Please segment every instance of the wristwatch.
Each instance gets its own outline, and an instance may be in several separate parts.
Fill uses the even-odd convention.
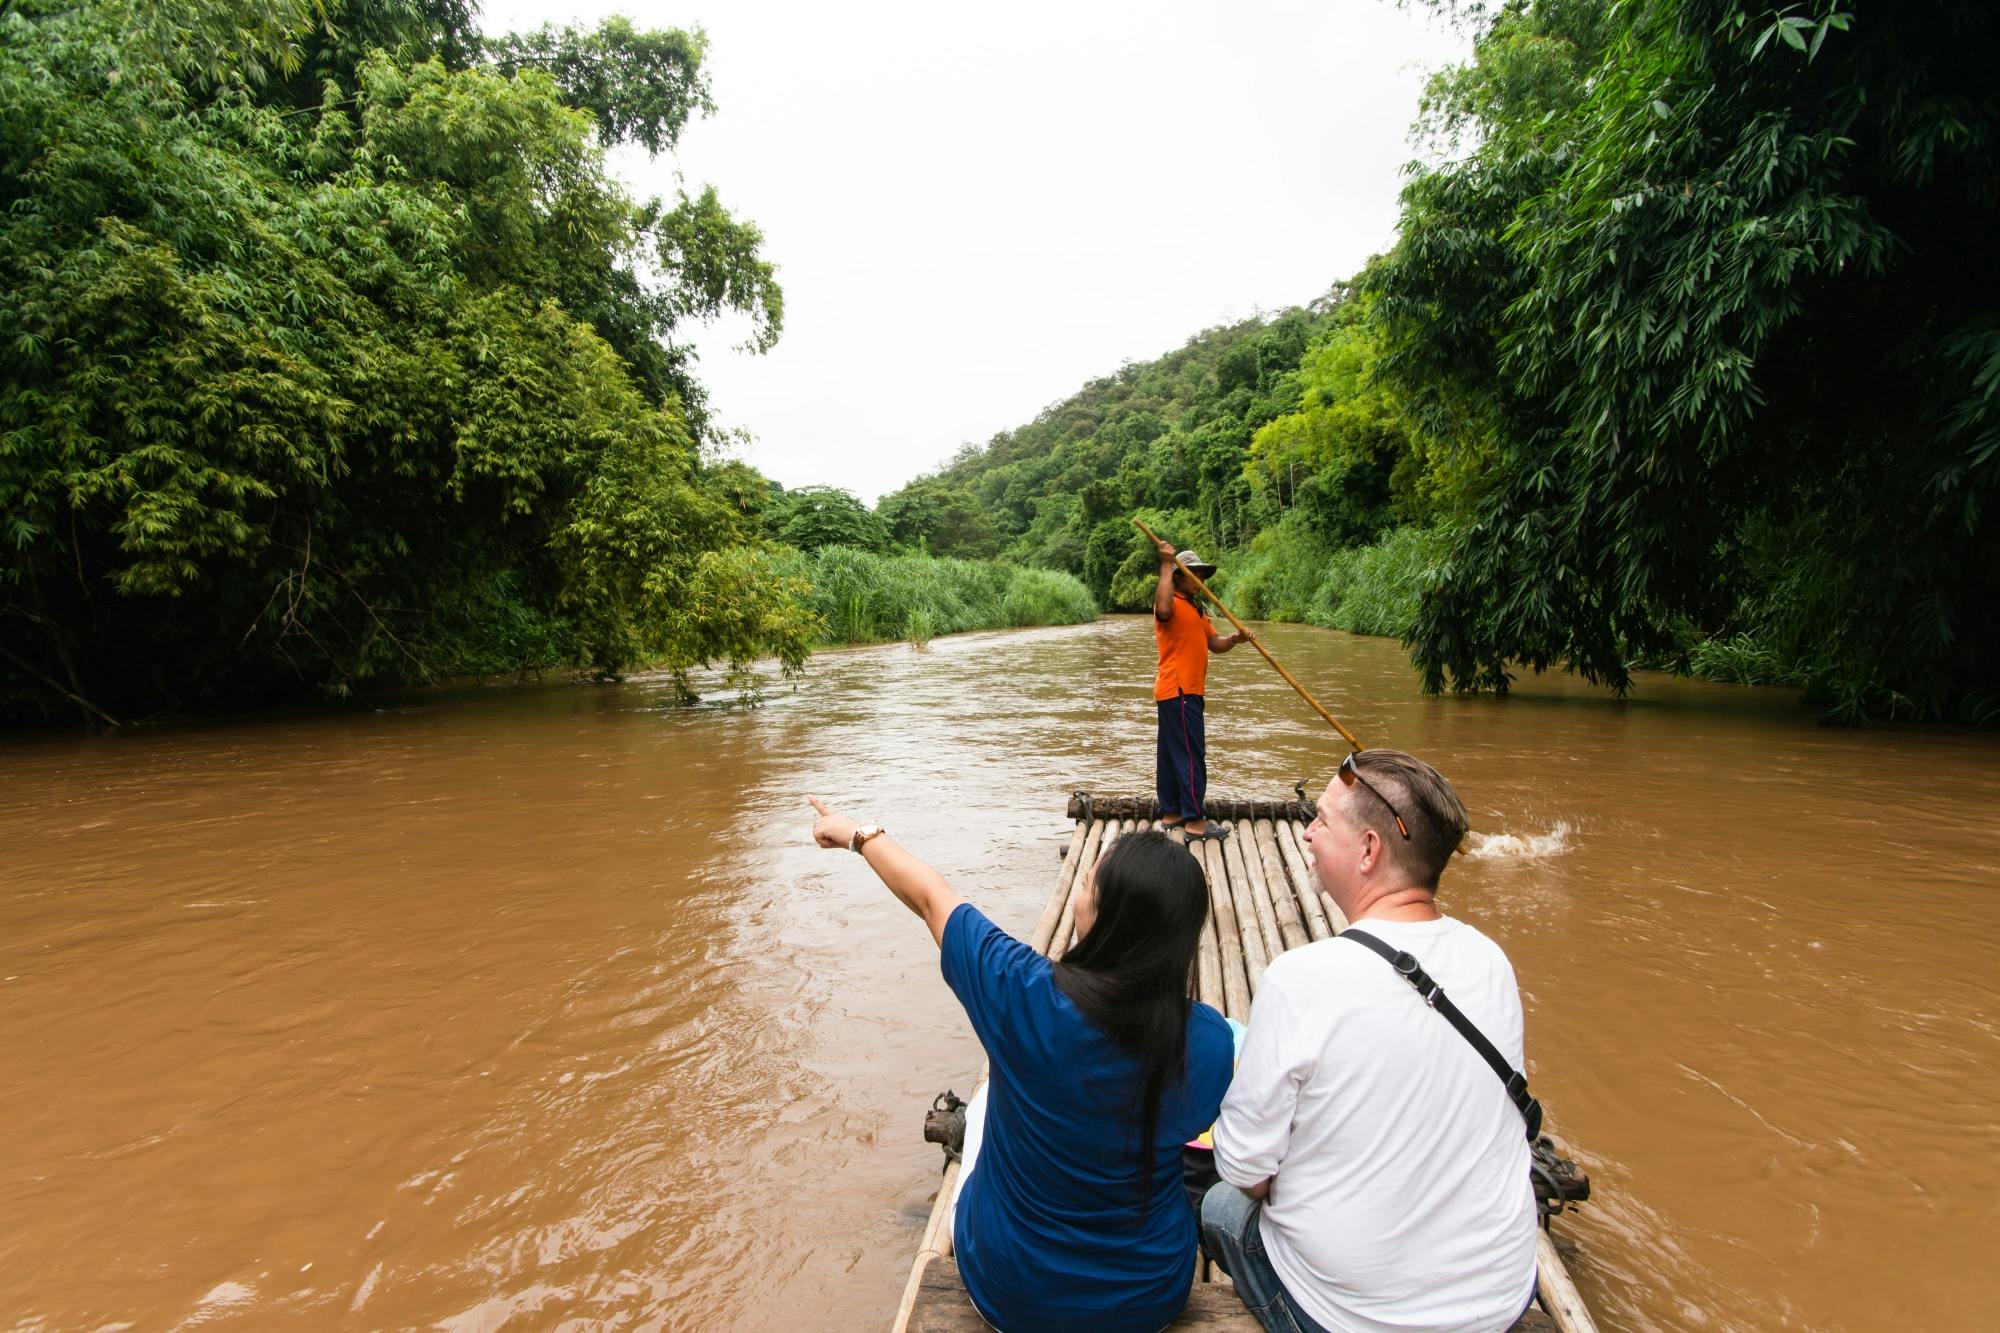
[[[857,827],[851,836],[849,846],[851,850],[857,853],[861,853],[866,842],[886,831],[880,825],[873,823],[867,823]]]

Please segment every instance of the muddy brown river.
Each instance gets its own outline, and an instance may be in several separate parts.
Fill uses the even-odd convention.
[[[804,684],[753,707],[674,708],[665,684],[505,686],[440,693],[388,711],[0,741],[0,1325],[26,1329],[441,1328],[886,1329],[942,1165],[919,1126],[933,1092],[973,1085],[980,1050],[940,979],[928,935],[851,856],[810,847],[807,791],[882,822],[1009,928],[1026,933],[1054,884],[1068,791],[1150,788],[1152,637],[1142,619],[820,654]],[[1510,699],[1425,700],[1394,642],[1271,626],[1267,642],[1361,739],[1424,754],[1456,781],[1481,837],[1445,878],[1445,904],[1504,944],[1524,981],[1531,1073],[1555,1131],[1592,1173],[1598,1199],[1561,1226],[1580,1285],[1606,1329],[1987,1329],[2000,1307],[2000,738],[1969,732],[1822,728],[1786,694],[1648,677],[1627,703],[1565,679],[1526,679]],[[1211,670],[1212,787],[1267,796],[1330,773],[1343,748],[1248,648]]]

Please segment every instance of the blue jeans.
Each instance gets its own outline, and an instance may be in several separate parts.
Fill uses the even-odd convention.
[[[1327,1333],[1323,1328],[1302,1309],[1284,1287],[1266,1253],[1260,1230],[1262,1204],[1224,1181],[1213,1186],[1203,1198],[1200,1213],[1202,1235],[1209,1257],[1229,1274],[1244,1305],[1268,1333]]]

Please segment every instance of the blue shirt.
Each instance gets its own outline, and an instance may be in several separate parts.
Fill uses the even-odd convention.
[[[1182,1185],[1180,1147],[1213,1124],[1232,1074],[1233,1041],[1223,1017],[1198,1001],[1189,1011],[1185,1076],[1165,1087],[1149,1154],[1143,1219],[1138,1155],[1140,1063],[1097,1027],[1055,986],[1052,962],[1006,934],[970,905],[961,904],[948,920],[941,942],[942,973],[966,1011],[992,1063],[985,1134],[977,1165],[957,1200],[954,1235],[959,1268],[969,1294],[986,1320],[1002,1330],[1087,1330],[1091,1333],[1155,1333],[1176,1318],[1188,1296],[1197,1244],[1196,1222]]]

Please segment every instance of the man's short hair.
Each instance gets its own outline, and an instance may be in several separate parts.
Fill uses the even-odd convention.
[[[1443,871],[1470,826],[1465,808],[1449,782],[1432,765],[1400,751],[1370,748],[1353,755],[1356,769],[1381,795],[1357,784],[1345,804],[1346,816],[1353,827],[1374,829],[1390,852],[1392,860],[1414,884],[1435,889]],[[1411,835],[1405,841],[1382,797],[1395,806]]]

